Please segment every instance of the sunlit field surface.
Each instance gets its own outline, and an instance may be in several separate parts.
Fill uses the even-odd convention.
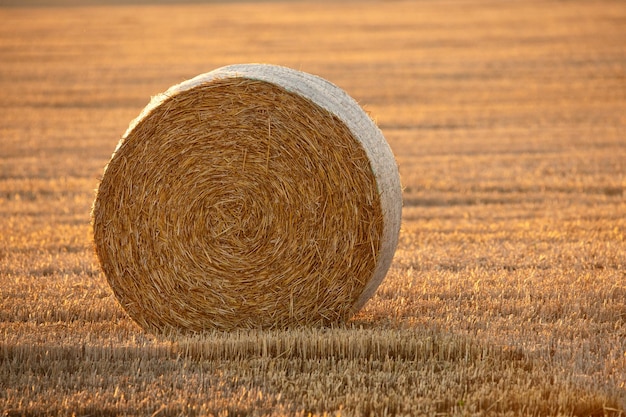
[[[199,415],[507,415],[626,416],[626,3],[621,1],[477,1],[268,2],[136,5],[0,7],[0,412],[4,416],[65,415]],[[377,121],[397,157],[404,189],[403,224],[394,263],[377,293],[355,318],[343,327],[160,336],[147,334],[131,321],[117,303],[94,256],[89,213],[102,171],[125,128],[154,95],[181,81],[226,64],[266,61],[317,74],[347,90]]]

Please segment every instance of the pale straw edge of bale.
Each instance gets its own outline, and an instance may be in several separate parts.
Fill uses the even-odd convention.
[[[353,307],[353,311],[358,311],[374,293],[386,275],[394,256],[400,231],[402,211],[402,194],[398,167],[391,149],[379,128],[355,100],[339,87],[320,77],[307,73],[276,65],[262,64],[235,64],[216,69],[173,86],[163,93],[153,96],[150,102],[132,122],[117,147],[116,152],[130,132],[154,109],[167,99],[179,93],[217,79],[236,78],[252,79],[271,83],[304,97],[338,117],[349,129],[353,135],[362,145],[368,157],[377,184],[383,217],[383,230],[380,249],[374,272]]]

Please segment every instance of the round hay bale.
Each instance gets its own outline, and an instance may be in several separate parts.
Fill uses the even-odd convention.
[[[401,220],[401,190],[397,166],[392,153],[380,130],[354,100],[338,87],[318,77],[283,67],[255,64],[226,66],[182,83],[153,98],[122,138],[104,172],[93,207],[92,218],[96,253],[112,290],[129,316],[148,331],[253,328],[281,328],[299,325],[327,325],[348,319],[370,298],[388,271],[395,251]]]

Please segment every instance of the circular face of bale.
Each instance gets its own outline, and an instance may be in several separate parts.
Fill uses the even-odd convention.
[[[106,168],[95,199],[92,215],[96,253],[113,292],[131,318],[148,331],[178,330],[187,331],[244,328],[281,328],[299,325],[328,325],[346,320],[368,300],[387,272],[397,243],[401,210],[400,184],[395,160],[381,133],[361,108],[338,87],[311,75],[270,65],[239,65],[219,69],[176,86],[154,98],[126,132]]]

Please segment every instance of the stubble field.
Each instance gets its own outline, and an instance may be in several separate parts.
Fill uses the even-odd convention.
[[[155,5],[131,4],[49,7],[32,0],[33,7],[0,7],[0,386],[0,411],[7,415],[153,415],[626,415],[626,30],[626,3],[615,1],[489,1],[253,2]],[[187,336],[146,334],[118,306],[94,256],[89,213],[101,173],[123,131],[153,95],[180,81],[223,65],[246,62],[272,62],[317,74],[344,88],[376,119],[397,157],[404,187],[403,224],[397,253],[387,278],[365,308],[346,326],[272,331],[255,330]]]

